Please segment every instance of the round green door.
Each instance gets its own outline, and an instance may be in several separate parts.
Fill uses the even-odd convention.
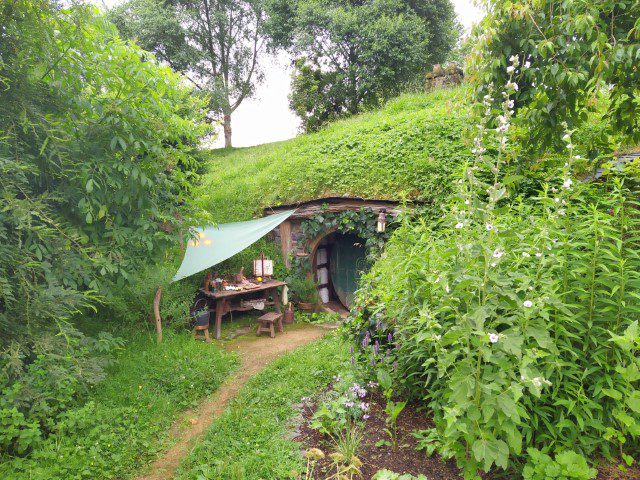
[[[365,250],[363,242],[359,237],[352,235],[338,234],[331,248],[330,259],[329,263],[331,280],[335,291],[341,302],[348,308],[353,301],[354,293],[358,287],[361,274],[367,268]]]

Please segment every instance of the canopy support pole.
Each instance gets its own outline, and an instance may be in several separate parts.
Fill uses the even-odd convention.
[[[157,342],[159,345],[162,341],[162,326],[159,306],[160,304],[160,300],[162,291],[162,287],[158,287],[154,299],[153,304],[153,308],[155,320],[157,336]]]

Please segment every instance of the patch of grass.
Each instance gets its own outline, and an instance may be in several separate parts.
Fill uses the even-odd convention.
[[[153,334],[130,334],[128,344],[119,354],[104,381],[87,394],[87,401],[83,406],[70,408],[54,428],[54,433],[27,458],[13,458],[0,465],[0,478],[23,479],[109,479],[129,477],[141,466],[166,446],[166,432],[182,410],[197,405],[200,398],[215,391],[237,364],[237,357],[212,345],[194,341],[191,335],[167,330],[162,344],[157,346]]]
[[[267,206],[300,201],[327,195],[344,195],[387,198],[400,200],[415,198],[438,200],[450,192],[449,179],[461,161],[471,157],[469,142],[463,136],[469,117],[469,104],[466,86],[453,89],[442,89],[428,93],[403,95],[387,103],[383,108],[330,124],[320,132],[300,136],[287,141],[245,148],[211,150],[205,174],[201,196],[204,207],[220,222],[247,220]]]
[[[204,439],[191,453],[178,472],[178,478],[182,480],[190,479],[205,480],[239,479],[248,480],[268,479],[272,480],[293,478],[292,471],[304,469],[304,462],[300,454],[300,445],[284,436],[291,419],[296,412],[292,405],[299,403],[302,397],[310,395],[328,383],[348,357],[348,347],[334,335],[296,350],[278,359],[250,380],[223,415],[211,426]]]

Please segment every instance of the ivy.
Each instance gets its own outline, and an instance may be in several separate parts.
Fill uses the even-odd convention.
[[[348,210],[342,212],[332,213],[326,211],[327,206],[323,204],[323,211],[302,223],[302,236],[300,240],[304,245],[326,232],[334,231],[345,234],[353,234],[364,240],[367,258],[371,262],[378,258],[390,236],[397,226],[397,222],[387,214],[387,226],[385,232],[377,232],[378,213],[370,208],[362,208],[358,211]]]

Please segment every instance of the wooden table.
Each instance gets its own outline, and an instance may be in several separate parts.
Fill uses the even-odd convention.
[[[276,313],[282,313],[278,288],[286,286],[286,282],[278,280],[270,280],[262,283],[256,288],[244,290],[226,290],[215,292],[207,291],[200,289],[207,299],[215,302],[215,327],[214,338],[220,339],[222,316],[232,311],[245,311],[250,310],[254,307],[246,307],[235,305],[232,302],[243,297],[250,296],[255,296],[256,292],[261,294],[266,306],[269,295],[272,297]]]

